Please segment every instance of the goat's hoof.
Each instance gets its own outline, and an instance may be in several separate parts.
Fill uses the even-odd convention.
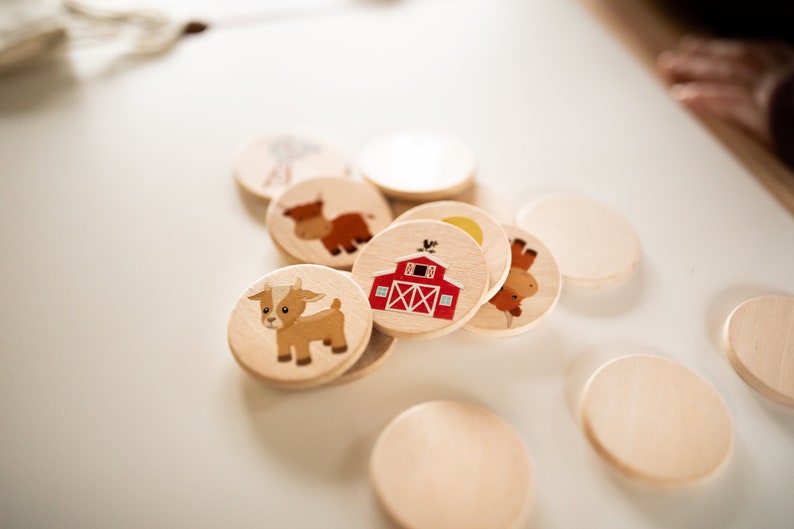
[[[334,347],[332,348],[332,352],[336,354],[338,354],[346,352],[348,348],[347,349],[347,345],[342,345],[344,346]]]
[[[346,247],[345,250],[348,253],[352,253],[356,252],[357,248],[354,246],[350,246],[352,247]]]
[[[331,340],[323,340],[323,342],[322,342],[324,346],[330,346],[332,342]]]
[[[337,248],[334,249],[329,251],[332,256],[336,256],[340,254],[341,252],[342,251]]]
[[[279,355],[278,358],[278,362],[288,362],[292,360],[292,356],[290,355]]]
[[[300,366],[311,364],[312,360],[309,356],[308,358],[300,358],[296,360],[297,365]]]

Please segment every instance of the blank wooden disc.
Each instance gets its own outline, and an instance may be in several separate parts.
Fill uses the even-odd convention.
[[[728,318],[725,329],[729,360],[736,371],[749,385],[767,397],[783,404],[794,407],[794,297],[769,295],[751,299],[738,306]]]
[[[515,526],[528,512],[532,483],[531,467],[525,445],[511,426],[491,411],[479,406],[453,401],[436,401],[418,405],[402,413],[385,428],[376,442],[370,461],[370,476],[375,493],[387,513],[402,527],[414,529],[506,529]]]
[[[486,260],[489,278],[488,290],[486,294],[489,298],[497,293],[502,285],[509,271],[511,251],[508,238],[503,227],[482,209],[466,203],[455,201],[426,202],[407,211],[395,219],[395,223],[410,220],[429,219],[442,221],[453,225],[467,232],[480,246]]]
[[[261,198],[269,199],[287,187],[304,179],[323,176],[345,177],[349,175],[349,161],[345,153],[337,147],[323,140],[302,133],[286,132],[264,134],[250,139],[237,152],[234,162],[234,175],[241,186],[247,191]]]
[[[396,224],[379,233],[361,250],[352,270],[353,279],[358,283],[367,295],[372,308],[375,327],[386,334],[400,338],[426,338],[444,335],[464,325],[476,311],[483,299],[488,280],[487,265],[479,245],[462,230],[448,223],[432,220],[417,220]]]
[[[418,130],[406,130],[374,139],[365,146],[360,156],[359,163],[362,174],[386,194],[410,200],[435,200],[450,197],[465,190],[472,183],[476,168],[476,160],[470,149],[458,139],[438,132]]]
[[[584,390],[581,405],[581,417],[586,436],[598,452],[608,461],[627,475],[663,485],[683,484],[706,476],[719,467],[728,457],[732,449],[733,437],[731,418],[721,398],[706,381],[680,364],[664,358],[646,355],[633,355],[619,358],[604,365],[591,376]]]
[[[349,269],[357,257],[359,248],[364,245],[377,233],[389,225],[392,220],[390,207],[379,191],[369,183],[330,177],[303,180],[287,188],[272,201],[267,210],[266,221],[268,231],[275,245],[283,252],[297,261],[344,269]]]
[[[517,225],[534,235],[545,243],[555,256],[562,275],[565,280],[574,284],[596,287],[613,283],[628,275],[636,266],[640,257],[640,248],[634,230],[622,216],[603,205],[584,197],[564,195],[550,195],[526,206],[518,214]]]
[[[561,276],[555,259],[550,250],[531,234],[514,226],[503,226],[511,244],[512,256],[509,272],[500,290],[486,302],[464,328],[469,331],[479,334],[497,336],[512,336],[528,331],[556,306],[561,290]]]
[[[353,366],[368,345],[372,328],[372,316],[366,296],[352,279],[330,268],[317,265],[297,265],[279,269],[257,280],[240,298],[233,309],[228,325],[228,342],[234,357],[243,368],[264,381],[276,386],[292,389],[297,389],[321,385],[337,377]]]

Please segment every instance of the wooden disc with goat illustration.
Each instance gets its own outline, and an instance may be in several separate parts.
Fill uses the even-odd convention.
[[[365,292],[372,308],[375,327],[388,335],[400,338],[426,338],[444,335],[464,325],[473,315],[483,300],[488,282],[487,264],[479,245],[466,233],[451,224],[434,220],[416,220],[395,224],[375,236],[361,251],[352,269],[353,278]]]
[[[228,342],[234,357],[245,370],[266,382],[278,387],[300,389],[323,384],[337,377],[354,365],[368,345],[372,328],[372,315],[366,296],[354,281],[338,271],[320,265],[295,265],[279,269],[261,278],[249,287],[234,306],[228,325]]]
[[[475,315],[464,328],[469,331],[479,334],[495,336],[512,336],[525,332],[530,329],[556,306],[561,290],[561,275],[555,259],[550,250],[533,235],[515,226],[505,225],[504,229],[510,241],[511,255],[511,265],[506,279],[498,292],[482,305]]]
[[[476,159],[470,148],[457,138],[437,132],[422,130],[405,130],[399,132],[379,137],[369,142],[364,148],[359,159],[360,168],[364,177],[390,196],[413,200],[435,200],[448,198],[464,191],[472,184],[477,165]]]
[[[395,223],[409,220],[428,219],[439,220],[454,225],[467,233],[479,244],[486,259],[489,277],[489,283],[486,295],[490,298],[498,292],[509,271],[511,254],[510,244],[506,233],[502,226],[482,209],[466,203],[453,201],[426,202],[407,211],[395,219]]]
[[[457,401],[434,401],[417,405],[403,412],[388,424],[376,441],[370,460],[370,479],[376,495],[385,512],[401,527],[416,529],[460,528],[473,529],[506,529],[517,527],[529,515],[532,493],[532,469],[527,449],[517,432],[500,417],[483,407]]]
[[[249,140],[237,151],[233,165],[234,175],[239,184],[247,191],[260,198],[269,199],[291,185],[305,179],[323,176],[344,178],[349,176],[349,161],[347,155],[339,148],[328,142],[303,133],[286,131],[259,135]]]
[[[588,198],[570,195],[549,195],[529,204],[519,212],[516,224],[544,242],[554,255],[563,277],[569,283],[577,285],[595,287],[607,285],[625,277],[636,267],[640,257],[640,247],[634,230],[622,216],[605,206]]]
[[[757,391],[769,398],[787,406],[794,407],[794,297],[779,295],[767,295],[748,300],[738,306],[731,314],[726,322],[725,331],[729,361],[741,378]]]
[[[374,235],[389,225],[392,220],[391,211],[385,199],[378,190],[368,183],[346,179],[326,177],[309,179],[294,184],[275,197],[269,205],[266,216],[266,226],[275,245],[288,256],[300,262],[323,265],[340,269],[349,269],[355,260],[361,247],[366,244]]]
[[[369,342],[366,348],[355,364],[342,374],[331,382],[333,384],[344,384],[358,380],[368,375],[380,367],[391,355],[395,348],[398,341],[397,339],[373,328]]]
[[[695,481],[712,473],[728,459],[733,447],[733,430],[731,418],[725,404],[711,385],[681,364],[661,357],[646,355],[629,355],[607,362],[593,374],[584,388],[580,409],[583,428],[588,439],[601,456],[624,474],[659,485],[679,485]]]

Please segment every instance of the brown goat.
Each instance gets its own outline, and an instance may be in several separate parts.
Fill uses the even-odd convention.
[[[324,297],[325,293],[317,293],[301,288],[301,280],[299,277],[294,285],[269,286],[266,282],[262,291],[247,298],[259,301],[262,323],[265,327],[276,331],[276,336],[279,362],[287,362],[292,360],[292,350],[295,350],[297,365],[301,366],[311,364],[310,342],[322,340],[324,345],[330,346],[333,353],[344,353],[347,349],[347,343],[344,334],[344,315],[341,311],[341,301],[336,297],[328,309],[306,316],[302,316],[307,303],[318,301]]]
[[[526,247],[526,242],[521,239],[511,240],[511,267],[505,282],[498,292],[488,301],[496,307],[508,315],[508,324],[512,322],[512,316],[519,317],[523,313],[520,305],[523,300],[536,294],[538,290],[538,284],[534,277],[529,271],[537,255],[536,251]]]
[[[368,242],[372,236],[362,214],[358,213],[344,213],[330,220],[322,214],[323,201],[319,199],[315,201],[297,205],[284,210],[283,214],[293,219],[295,223],[295,235],[299,238],[305,240],[314,240],[319,239],[331,255],[335,256],[341,253],[342,249],[349,254],[357,250],[356,244]]]

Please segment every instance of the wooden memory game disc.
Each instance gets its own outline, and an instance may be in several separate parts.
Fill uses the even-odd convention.
[[[364,177],[389,195],[410,200],[436,200],[453,196],[463,191],[472,184],[476,172],[477,162],[471,150],[461,141],[451,136],[437,132],[421,130],[406,130],[374,139],[365,146],[359,158],[360,169]]]
[[[647,355],[632,355],[619,358],[605,364],[592,375],[584,389],[580,408],[583,427],[588,439],[601,456],[625,474],[659,485],[680,485],[700,479],[716,470],[731,454],[733,442],[732,422],[728,410],[719,395],[705,380],[680,364],[664,358]]]
[[[234,175],[239,184],[247,191],[263,199],[269,199],[287,187],[304,179],[322,176],[347,177],[349,173],[349,161],[347,155],[339,148],[323,140],[301,133],[285,131],[285,132],[263,134],[250,139],[238,150],[234,162]]]
[[[317,265],[296,265],[279,269],[261,278],[248,288],[235,305],[228,324],[228,342],[234,357],[244,369],[262,380],[275,386],[291,389],[299,389],[320,385],[332,380],[354,365],[368,345],[372,328],[372,315],[366,296],[352,279],[333,269]]]
[[[514,226],[504,225],[504,229],[510,241],[511,253],[511,265],[506,279],[498,292],[486,302],[464,328],[469,331],[479,334],[497,336],[512,336],[525,332],[530,329],[556,306],[561,290],[561,275],[553,255],[547,247],[531,234]]]
[[[395,223],[411,220],[427,219],[438,220],[454,225],[469,234],[481,248],[486,260],[489,278],[488,288],[486,294],[489,298],[498,292],[507,275],[510,268],[511,250],[508,238],[503,227],[483,210],[475,206],[466,203],[454,201],[438,201],[419,205],[407,211],[395,219]]]
[[[757,391],[769,398],[788,406],[794,407],[794,297],[778,295],[766,295],[748,300],[738,306],[731,314],[726,323],[725,332],[729,361],[741,378]]]
[[[613,283],[625,277],[636,267],[640,257],[640,247],[634,230],[622,216],[605,206],[588,198],[570,195],[549,195],[529,204],[519,212],[516,224],[544,242],[554,255],[563,277],[567,282],[578,285],[596,287]]]
[[[335,268],[349,269],[357,256],[358,249],[391,223],[392,217],[389,205],[377,189],[365,182],[329,177],[303,180],[287,188],[270,202],[266,216],[267,229],[275,245],[288,256],[300,262],[323,265]]]
[[[480,247],[468,234],[451,224],[434,220],[416,220],[396,224],[375,236],[362,250],[353,266],[352,275],[367,295],[372,308],[375,327],[385,333],[400,338],[426,338],[444,335],[464,325],[475,312],[483,300],[488,281],[487,265]]]
[[[415,529],[506,529],[515,527],[528,515],[532,485],[531,465],[525,445],[512,427],[493,412],[482,407],[455,401],[435,401],[414,406],[396,417],[383,431],[376,442],[370,459],[370,479],[377,497],[386,512],[401,527]]]

